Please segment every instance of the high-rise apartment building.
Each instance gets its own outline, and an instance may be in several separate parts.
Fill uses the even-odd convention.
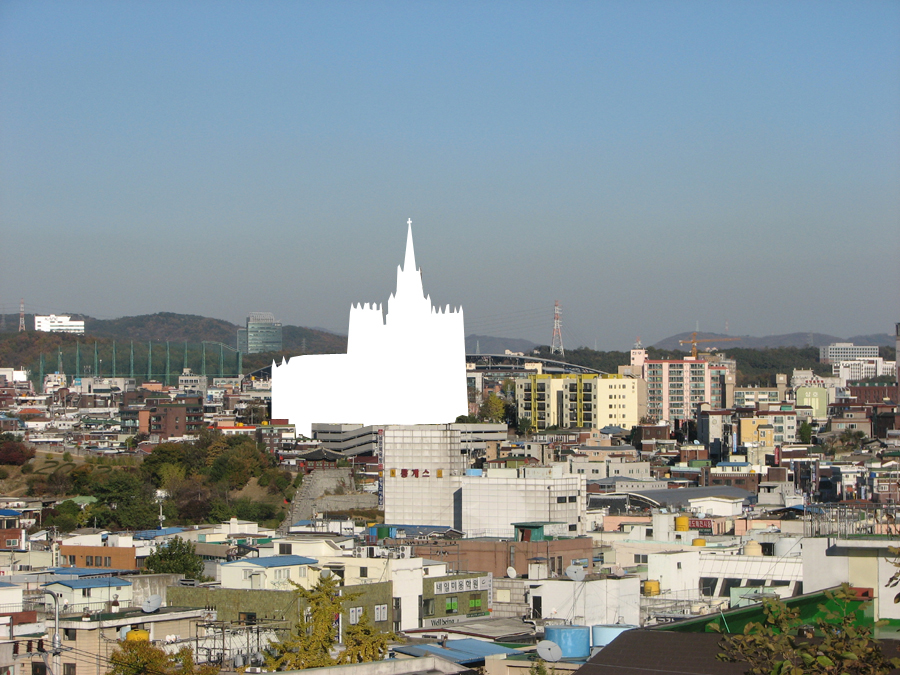
[[[628,429],[638,424],[638,380],[618,375],[576,374],[533,374],[516,381],[516,400],[519,419],[530,418],[532,427],[539,431],[552,427],[584,427],[601,428],[608,426],[617,426]]]
[[[695,419],[699,403],[709,403],[714,410],[726,407],[726,378],[729,374],[727,366],[693,358],[662,360],[648,360],[646,349],[636,348],[631,350],[631,368],[640,368],[647,383],[647,413],[653,420],[672,422]]]
[[[281,351],[283,347],[282,324],[276,321],[273,313],[263,312],[252,312],[247,319],[245,328],[239,328],[237,332],[237,350],[243,353],[250,354]]]

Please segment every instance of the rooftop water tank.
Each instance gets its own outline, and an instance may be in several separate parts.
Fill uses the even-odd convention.
[[[590,657],[591,630],[588,626],[570,625],[547,625],[545,629],[545,639],[555,642],[561,648],[563,657],[575,659]]]
[[[774,555],[779,558],[784,557],[793,557],[801,555],[801,546],[799,537],[781,537],[776,540],[774,546]]]
[[[140,629],[132,629],[126,633],[125,641],[142,641],[149,642],[150,636],[149,631]]]
[[[763,554],[762,547],[760,543],[754,540],[752,540],[745,543],[743,551],[743,555],[748,556],[762,556]]]
[[[685,532],[689,531],[690,518],[686,515],[682,515],[675,518],[675,530],[678,532]]]
[[[644,582],[644,596],[655,596],[660,594],[660,582],[657,580],[648,580]]]
[[[706,540],[701,538],[696,538],[692,540],[692,545],[697,547],[701,547],[706,546]]]
[[[637,626],[626,624],[610,624],[608,625],[595,625],[591,627],[592,643],[592,647],[604,647],[610,643],[623,632],[637,628]]]

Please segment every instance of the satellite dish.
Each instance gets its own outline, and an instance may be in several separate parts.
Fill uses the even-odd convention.
[[[145,613],[152,613],[156,611],[161,607],[162,599],[160,595],[150,595],[142,604],[141,610]]]
[[[324,579],[328,579],[331,575],[331,570],[327,568],[326,568],[321,571],[320,576],[320,577]]]
[[[585,577],[585,571],[582,566],[576,565],[571,565],[567,567],[565,572],[568,578],[576,582],[584,581]]]
[[[542,659],[548,662],[556,662],[562,659],[562,651],[559,645],[552,641],[548,640],[543,640],[537,644],[537,652]]]
[[[506,571],[507,575],[507,577],[511,579],[515,579],[517,577],[517,573],[516,569],[512,566],[509,566]]]

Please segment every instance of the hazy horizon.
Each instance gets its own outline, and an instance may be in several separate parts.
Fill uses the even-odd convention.
[[[437,305],[463,306],[467,332],[550,343],[554,300],[562,303],[565,345],[627,350],[638,335],[646,345],[691,330],[756,336],[809,332],[845,336],[890,333],[900,313],[900,5],[894,2],[757,3],[673,2],[523,3],[53,2],[0,4],[0,223],[6,255],[0,270],[0,313],[15,314],[22,296],[28,313],[77,312],[104,319],[168,311],[216,317],[240,324],[251,311],[270,311],[283,323],[345,332],[351,303],[387,301],[402,257],[409,217],[426,290]]]

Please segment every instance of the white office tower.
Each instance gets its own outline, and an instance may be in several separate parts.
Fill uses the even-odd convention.
[[[350,311],[347,354],[299,356],[272,368],[272,414],[274,418],[286,418],[295,425],[298,433],[309,437],[312,423],[403,424],[446,424],[467,413],[464,329],[463,310],[435,309],[424,294],[421,275],[416,267],[410,221],[404,265],[398,268],[396,292],[389,298],[386,312],[377,304],[354,305]]]

